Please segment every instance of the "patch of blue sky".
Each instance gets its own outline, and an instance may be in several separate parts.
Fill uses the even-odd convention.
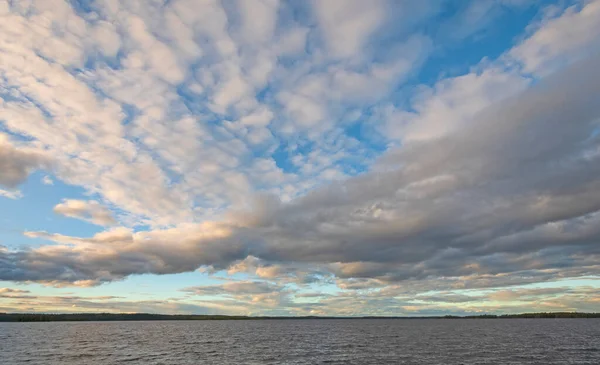
[[[124,118],[122,119],[121,124],[126,126],[127,125],[131,124],[134,119],[135,119],[138,114],[139,116],[139,109],[135,106],[131,104],[124,103],[122,104],[121,105],[121,109],[124,114]]]
[[[75,76],[79,74],[88,74],[99,69],[104,69],[107,67],[113,70],[119,70],[123,68],[121,62],[125,54],[122,50],[118,51],[115,56],[108,56],[99,51],[89,50],[85,55],[85,59],[82,67],[66,67],[65,69]],[[94,88],[94,84],[89,84],[90,88]]]
[[[187,294],[180,289],[194,286],[213,285],[222,284],[222,281],[214,278],[204,273],[195,271],[178,274],[160,275],[143,274],[141,275],[133,275],[122,281],[117,281],[90,288],[78,288],[77,292],[82,294],[91,295],[110,295],[127,297],[127,300],[146,300],[170,298],[183,298]]]
[[[19,142],[29,142],[35,140],[35,139],[31,137],[24,134],[17,133],[10,130],[3,125],[3,121],[1,119],[0,121],[0,133],[3,133],[9,136],[11,140]]]
[[[536,283],[525,285],[519,287],[526,288],[544,288],[579,287],[583,287],[587,286],[596,288],[600,289],[600,277],[596,276],[583,276],[585,277],[573,278],[567,278],[559,280],[553,281]]]
[[[272,153],[271,157],[275,162],[277,167],[287,173],[294,173],[298,172],[298,168],[291,160],[288,145],[285,141],[281,141],[279,145],[276,150]]]
[[[305,292],[318,292],[322,294],[329,295],[335,295],[344,291],[335,284],[324,281],[325,282],[318,282],[308,284],[304,291]]]
[[[373,162],[387,150],[386,145],[363,140],[354,148],[346,149],[346,156],[339,158],[334,165],[348,176],[354,176],[368,171]],[[363,126],[360,122],[346,129],[349,136],[360,133]]]
[[[190,89],[191,85],[196,83],[193,79],[189,79],[182,83],[176,87],[176,92],[179,97],[179,101],[187,108],[188,113],[198,116],[203,116],[213,114],[211,110],[207,106],[206,100],[205,96],[193,91]]]
[[[75,12],[81,15],[87,15],[95,11],[96,9],[94,6],[94,1],[92,0],[71,0],[70,3]]]
[[[600,119],[597,123],[599,126],[593,129],[593,130],[590,136],[589,141],[591,141],[600,137]]]
[[[23,247],[37,247],[52,242],[42,239],[34,239],[23,236],[23,231],[46,231],[50,233],[60,232],[61,234],[82,237],[88,237],[103,230],[103,228],[87,222],[59,215],[53,213],[53,208],[64,199],[76,199],[89,200],[89,196],[83,188],[66,184],[54,178],[54,185],[47,185],[41,182],[46,173],[36,172],[30,176],[28,180],[20,186],[20,190],[23,195],[21,199],[11,199],[0,197],[0,244],[10,248]]]
[[[217,285],[222,283],[222,281],[197,271],[193,272],[165,275],[153,275],[147,274],[133,275],[124,280],[107,283],[98,286],[88,287],[67,287],[58,289],[54,287],[35,283],[28,283],[26,289],[31,291],[40,296],[47,295],[51,296],[70,295],[74,293],[79,296],[113,296],[126,298],[127,301],[162,300],[169,298],[184,298],[188,293],[181,291],[182,288],[206,285]],[[21,289],[25,288],[22,283],[6,282],[0,281],[0,287],[4,287],[16,289]]]
[[[539,13],[539,7],[530,7],[520,10],[503,10],[492,19],[489,23],[465,38],[449,43],[446,35],[442,33],[434,34],[435,49],[418,73],[416,80],[419,84],[432,85],[442,79],[467,73],[484,59],[495,60],[519,41],[528,25]],[[440,31],[438,30],[430,30],[435,33]]]
[[[360,119],[347,125],[344,130],[346,135],[355,139],[360,142],[361,146],[362,146],[379,153],[383,153],[386,149],[386,139],[381,135],[372,121],[373,115],[370,110],[367,110]]]

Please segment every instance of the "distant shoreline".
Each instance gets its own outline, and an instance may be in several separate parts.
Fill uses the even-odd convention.
[[[414,317],[392,316],[347,316],[343,317],[333,316],[304,316],[300,317],[284,316],[238,316],[216,315],[175,315],[140,313],[73,313],[69,314],[31,313],[0,313],[0,322],[62,322],[111,321],[180,321],[185,320],[190,321],[213,320],[282,320],[323,319],[508,319],[523,318],[530,319],[541,318],[545,319],[562,318],[600,318],[600,313],[556,312],[543,312],[541,313],[530,313],[495,315],[457,316],[452,315],[438,316],[422,316]]]

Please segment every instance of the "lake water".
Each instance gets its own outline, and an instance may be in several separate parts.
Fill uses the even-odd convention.
[[[0,365],[35,364],[54,365],[89,364],[162,364],[166,365],[205,364],[425,364],[600,364],[600,319],[514,319],[492,320],[396,319],[342,319],[334,320],[205,321],[40,323],[0,323]]]

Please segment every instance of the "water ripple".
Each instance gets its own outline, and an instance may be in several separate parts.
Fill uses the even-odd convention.
[[[425,364],[429,365],[522,364],[565,364],[600,365],[600,319],[557,319],[447,320],[443,319],[419,320],[362,319],[358,320],[284,320],[250,321],[81,322],[25,323],[0,323],[0,364],[88,365],[121,364],[167,365],[210,364],[228,365],[233,364]]]

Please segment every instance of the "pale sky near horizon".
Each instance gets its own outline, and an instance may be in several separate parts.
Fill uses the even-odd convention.
[[[421,315],[558,311],[600,311],[600,71],[600,0],[304,0],[0,0],[0,312],[131,312],[271,315]]]

